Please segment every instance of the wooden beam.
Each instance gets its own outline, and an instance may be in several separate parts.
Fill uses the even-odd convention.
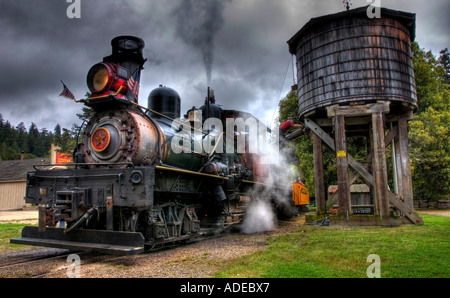
[[[413,195],[412,177],[410,163],[409,149],[408,128],[408,124],[406,119],[400,119],[398,123],[398,140],[399,146],[398,146],[400,157],[400,165],[398,165],[398,172],[399,180],[402,180],[402,194],[406,203],[410,206],[411,210],[414,208]]]
[[[300,128],[296,130],[285,136],[286,139],[288,140],[292,140],[301,136],[302,136],[305,132],[303,128]]]
[[[337,193],[338,193],[337,191],[331,195],[327,202],[326,206],[326,210],[328,210],[334,205],[337,203]],[[355,173],[350,177],[349,181],[350,185],[351,185],[361,176],[357,173]]]
[[[347,148],[345,130],[345,117],[342,115],[336,115],[335,118],[335,139],[336,159],[337,171],[338,187],[339,213],[343,215],[351,214],[351,199],[349,179],[348,169]]]
[[[390,101],[378,101],[377,103],[367,104],[362,105],[346,106],[333,105],[326,108],[328,117],[333,117],[339,115],[343,115],[347,117],[353,117],[362,116],[374,113],[388,113],[390,109]]]
[[[417,224],[423,224],[423,221],[413,210],[408,203],[408,205],[397,196],[388,190],[387,189],[387,194],[390,203],[403,213],[412,223]],[[374,186],[374,177],[369,173],[365,167],[358,162],[349,154],[347,154],[348,162],[352,169],[356,171],[360,176],[360,177],[369,187]],[[315,122],[310,119],[305,119],[305,125],[325,143],[329,148],[335,152],[335,148],[334,143],[332,138],[318,126]],[[399,150],[395,153],[399,152]]]
[[[402,164],[400,150],[401,152],[400,145],[400,144],[397,137],[394,141],[395,146],[395,159],[397,174],[397,194],[401,197],[403,197],[403,178],[401,173],[402,169]]]
[[[359,126],[368,124],[372,123],[370,117],[366,116],[362,116],[360,117],[353,117],[346,119],[346,125],[349,126]],[[329,127],[333,126],[332,121],[330,118],[318,118],[314,120],[319,126],[324,127]]]
[[[336,152],[335,145],[333,139],[319,126],[315,122],[310,119],[305,119],[305,125],[314,133],[334,152]],[[369,173],[365,167],[357,161],[349,154],[347,153],[348,164],[349,164],[351,168],[359,174],[366,184],[373,187],[374,183],[373,176]]]
[[[395,126],[393,128],[389,130],[388,134],[386,135],[384,139],[385,139],[385,147],[386,147],[391,143],[393,139],[397,137],[398,133],[398,128],[399,127]]]
[[[407,120],[412,120],[413,118],[413,111],[411,110],[401,114],[389,114],[385,115],[386,119],[386,122],[396,122],[400,120],[400,119]]]
[[[315,197],[316,199],[316,214],[325,214],[326,211],[325,206],[325,191],[323,173],[323,160],[322,141],[316,134],[312,133],[311,134],[313,146],[314,168]]]
[[[315,122],[308,118],[306,118],[305,121],[305,125],[309,128],[310,128],[312,132],[318,136],[326,145],[334,151],[335,151],[335,147],[334,140],[318,125]]]
[[[381,218],[385,218],[389,217],[389,200],[387,194],[388,187],[387,170],[386,162],[385,145],[384,124],[383,113],[378,112],[372,114],[372,125],[373,147],[373,164],[374,188],[374,194],[375,198],[378,202],[379,210],[379,214]]]
[[[413,224],[422,225],[424,224],[422,218],[415,213],[408,205],[397,196],[390,191],[388,189],[387,193],[389,200],[392,204],[395,207],[402,212],[404,216],[410,220]]]

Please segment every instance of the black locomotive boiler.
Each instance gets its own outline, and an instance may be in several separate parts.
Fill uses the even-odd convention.
[[[255,198],[255,193],[263,191],[270,187],[266,180],[273,168],[261,162],[261,155],[246,149],[255,145],[249,141],[249,126],[233,125],[231,131],[225,130],[229,119],[242,121],[237,123],[256,123],[260,134],[265,134],[267,129],[249,113],[233,110],[226,110],[217,105],[213,93],[208,92],[203,106],[190,109],[184,117],[180,118],[180,97],[175,90],[162,86],[155,89],[149,95],[147,108],[138,104],[138,94],[141,71],[145,62],[142,53],[145,44],[142,39],[130,36],[119,36],[112,40],[112,53],[90,69],[87,76],[87,84],[91,92],[90,98],[79,100],[92,109],[93,113],[74,152],[74,163],[64,168],[48,166],[38,167],[27,175],[26,202],[39,206],[39,226],[26,226],[22,232],[22,237],[11,239],[11,243],[123,254],[137,254],[151,248],[169,243],[197,240],[205,236],[221,233],[242,220],[248,203]],[[290,196],[290,182],[285,183],[279,176],[280,185],[288,188],[283,194]],[[210,118],[221,120],[213,125],[205,125]],[[240,140],[244,140],[243,152],[238,150]]]

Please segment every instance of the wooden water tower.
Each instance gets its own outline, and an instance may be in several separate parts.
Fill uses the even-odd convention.
[[[368,6],[312,19],[288,41],[290,53],[296,55],[298,87],[299,117],[311,131],[314,151],[315,187],[317,213],[324,214],[333,202],[326,202],[322,157],[323,144],[335,153],[338,185],[336,202],[338,206],[338,215],[334,220],[365,224],[395,225],[403,222],[411,222],[415,224],[423,224],[422,220],[414,211],[408,136],[408,123],[417,107],[417,99],[413,67],[411,43],[415,37],[415,14],[381,8],[381,18],[368,18],[367,13]],[[352,206],[351,201],[350,187],[359,178],[370,188],[373,205],[372,213],[366,216],[356,215],[354,211],[357,206]],[[362,160],[357,160],[347,151],[347,140],[354,137],[365,138],[367,155]],[[388,171],[386,153],[388,145],[392,153],[392,169],[395,187],[391,190],[388,184]]]

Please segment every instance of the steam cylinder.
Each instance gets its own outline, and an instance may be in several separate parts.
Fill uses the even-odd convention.
[[[413,109],[417,108],[417,99],[412,57],[411,43],[415,36],[415,14],[402,12],[381,8],[381,18],[368,18],[366,7],[356,9],[312,19],[288,41],[290,53],[296,55],[298,87],[299,113],[300,117],[314,110],[331,105],[338,104],[344,105],[354,102],[367,102],[379,100],[391,101],[391,107],[405,107]]]

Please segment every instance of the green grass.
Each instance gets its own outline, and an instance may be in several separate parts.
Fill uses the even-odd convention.
[[[386,278],[450,278],[450,218],[437,216],[421,215],[425,223],[425,226],[405,226],[394,228],[372,227],[346,227],[340,226],[318,227],[306,225],[300,227],[296,232],[267,240],[267,249],[221,264],[215,276],[220,277],[262,277],[273,278],[306,277],[310,278],[325,277],[338,277],[365,278],[367,267],[371,264],[366,261],[369,254],[378,254],[381,259],[381,277]],[[9,252],[24,249],[29,249],[32,247],[9,243],[9,238],[20,237],[22,228],[30,224],[10,223],[1,223],[0,228],[0,253]]]
[[[15,251],[23,249],[31,249],[29,248],[31,247],[17,244],[11,244],[9,239],[19,237],[21,236],[21,230],[26,226],[31,224],[9,223],[0,223],[0,253]]]
[[[422,215],[425,226],[405,226],[393,228],[373,227],[345,227],[341,226],[319,227],[305,225],[299,228],[296,232],[273,239],[268,240],[268,248],[244,257],[229,261],[215,276],[220,277],[241,277],[286,278],[299,277],[316,278],[321,277],[334,278],[338,277],[349,278],[365,278],[367,269],[371,263],[366,260],[370,254],[379,254],[381,261],[381,278],[432,278],[437,277],[446,278],[450,277],[450,218],[444,217]]]

